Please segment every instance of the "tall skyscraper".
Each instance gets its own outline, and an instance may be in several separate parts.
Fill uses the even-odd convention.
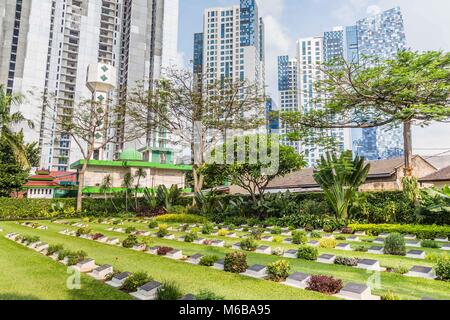
[[[353,31],[356,28],[357,38],[357,56],[361,59],[365,56],[386,59],[394,57],[398,51],[406,49],[406,39],[402,14],[400,8],[396,7],[374,16],[363,19],[357,22],[356,27],[351,27]],[[398,128],[390,129],[386,127],[379,127],[377,128],[352,130],[353,140],[353,148],[356,153],[365,157],[370,160],[385,159],[402,156],[404,152],[403,145],[403,128]],[[354,56],[355,49],[350,49],[348,56]]]
[[[211,83],[220,79],[229,78],[249,81],[251,83],[256,83],[264,91],[264,25],[258,15],[258,7],[255,0],[241,0],[240,5],[236,5],[228,7],[209,8],[205,10],[204,15],[203,33],[196,34],[194,37],[194,72],[198,73],[201,66],[204,81]],[[203,35],[203,41],[199,38]]]
[[[25,141],[39,141],[41,152],[41,167],[63,171],[67,170],[70,164],[81,158],[81,152],[70,136],[62,131],[57,124],[61,121],[69,121],[71,112],[78,102],[92,96],[86,84],[88,66],[99,62],[114,67],[117,71],[115,87],[123,89],[133,86],[138,81],[147,81],[158,78],[163,67],[175,63],[177,52],[178,11],[178,0],[69,0],[65,1],[49,0],[5,0],[0,3],[0,35],[3,45],[0,51],[0,83],[4,84],[10,92],[34,93],[19,109],[36,124],[36,129],[32,130],[24,126]],[[111,160],[124,145],[119,139],[116,144],[109,145],[103,154]],[[47,106],[45,101],[55,96],[57,108]]]

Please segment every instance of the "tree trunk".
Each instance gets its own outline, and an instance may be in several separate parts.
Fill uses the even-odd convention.
[[[84,184],[84,178],[85,172],[87,168],[88,161],[86,159],[85,162],[82,167],[81,171],[79,172],[78,183],[77,201],[77,205],[76,206],[77,212],[80,212],[82,209],[82,200]]]
[[[404,161],[405,159],[404,168],[404,176],[407,177],[412,177],[413,175],[412,158],[413,158],[412,149],[412,131],[411,133],[412,121],[408,120],[403,123],[404,129],[403,127],[404,147]]]

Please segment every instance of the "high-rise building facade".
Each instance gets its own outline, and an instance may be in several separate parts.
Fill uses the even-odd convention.
[[[402,14],[400,8],[396,7],[376,15],[361,20],[350,30],[356,30],[357,36],[357,58],[362,60],[365,56],[386,59],[392,58],[396,55],[398,51],[406,49],[406,39]],[[397,128],[380,127],[368,129],[356,129],[352,130],[353,149],[355,153],[364,156],[369,160],[386,159],[402,156],[404,152],[403,141],[403,129],[399,127]],[[351,49],[347,52],[349,56],[354,56],[355,49]],[[356,47],[351,44],[348,48],[352,47]],[[353,36],[350,40],[354,41]]]
[[[203,32],[194,36],[194,72],[198,73],[200,66],[202,69],[202,77],[204,81],[212,83],[218,80],[228,78],[242,80],[246,80],[250,83],[257,84],[263,91],[264,87],[264,26],[258,14],[258,7],[255,0],[241,0],[239,5],[227,7],[207,8],[204,13]],[[203,41],[199,38],[203,35]]]
[[[82,157],[78,147],[68,134],[63,132],[57,124],[70,118],[71,112],[81,100],[91,98],[91,93],[86,84],[88,66],[99,62],[111,66],[117,71],[115,87],[123,89],[131,86],[138,81],[147,81],[158,78],[163,67],[175,63],[177,51],[178,13],[178,0],[5,0],[0,3],[0,35],[3,45],[0,51],[0,81],[10,92],[35,93],[27,96],[27,101],[19,107],[21,112],[36,124],[34,131],[24,126],[25,142],[39,141],[41,153],[41,167],[55,170],[66,171],[70,164]],[[115,144],[109,145],[103,154],[105,158],[111,159],[124,147],[120,140]],[[47,102],[54,99],[55,104]]]

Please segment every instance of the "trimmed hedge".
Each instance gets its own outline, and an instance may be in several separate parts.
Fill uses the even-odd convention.
[[[64,215],[65,216],[75,216],[76,199],[48,199],[6,198],[0,198],[0,220],[32,219],[43,219],[56,217]]]
[[[384,232],[395,233],[408,234],[412,234],[416,235],[419,239],[434,239],[438,237],[450,237],[450,226],[423,225],[413,225],[387,224],[352,224],[348,226],[355,231],[365,231],[369,235],[377,235]]]

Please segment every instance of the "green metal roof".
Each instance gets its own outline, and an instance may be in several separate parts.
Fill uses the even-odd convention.
[[[119,159],[119,160],[126,161],[141,161],[143,160],[143,156],[142,153],[134,149],[126,149],[120,154]]]
[[[163,164],[153,162],[133,161],[119,161],[97,160],[90,160],[88,164],[90,166],[116,167],[128,167],[149,168],[184,171],[192,171],[192,165],[185,165]],[[76,169],[81,167],[85,162],[85,160],[80,160],[70,165],[70,169]]]

